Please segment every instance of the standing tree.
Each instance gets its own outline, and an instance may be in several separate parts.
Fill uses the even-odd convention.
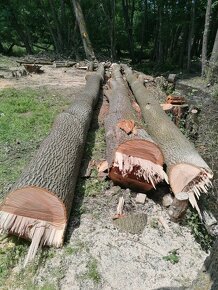
[[[201,73],[202,77],[205,76],[205,72],[207,61],[207,48],[208,40],[209,28],[210,20],[211,8],[212,0],[207,0],[207,5],[205,19],[205,23],[203,36],[202,51],[202,71]]]
[[[122,0],[122,4],[124,17],[125,25],[127,31],[128,37],[129,46],[129,50],[131,57],[131,58],[134,63],[135,58],[134,47],[133,28],[133,24],[135,9],[135,0]]]
[[[217,28],[216,36],[214,42],[212,53],[210,58],[208,71],[207,75],[210,80],[211,81],[218,81],[218,30]],[[215,79],[216,77],[216,80]]]
[[[79,0],[72,0],[72,2],[74,9],[75,14],[80,31],[81,36],[83,43],[84,48],[86,56],[86,58],[90,60],[95,59],[95,56],[93,48],[88,34],[84,17],[81,6],[79,2]]]
[[[191,12],[191,18],[189,30],[188,41],[188,46],[187,63],[187,68],[188,72],[190,70],[191,56],[191,52],[193,40],[194,29],[195,15],[195,0],[191,0],[191,7],[192,5]]]

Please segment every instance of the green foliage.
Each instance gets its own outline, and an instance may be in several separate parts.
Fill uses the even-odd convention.
[[[174,264],[178,263],[180,258],[179,259],[178,250],[176,249],[171,251],[170,251],[168,255],[163,257],[164,260],[169,261],[173,264]]]
[[[116,51],[117,60],[121,58],[130,61],[132,56],[134,62],[143,66],[143,62],[149,60],[151,64],[150,69],[157,71],[185,69],[187,61],[187,50],[193,15],[192,12],[192,1],[154,1],[134,0],[128,1],[116,0],[82,0],[81,4],[86,23],[87,29],[95,51],[99,59],[111,56],[112,45],[113,43]],[[26,52],[30,54],[46,50],[51,52],[51,50],[63,55],[80,58],[84,57],[84,51],[79,30],[75,28],[75,15],[71,1],[30,1],[2,0],[0,4],[0,21],[1,25],[0,36],[0,53],[13,54],[20,55]],[[195,25],[192,47],[192,59],[198,59],[202,53],[198,43],[201,42],[204,27],[206,0],[201,0],[195,6],[194,27]],[[211,24],[208,47],[208,55],[210,55],[215,37],[217,24],[217,14],[218,8],[217,1],[214,1],[212,7]],[[115,32],[112,36],[112,23],[115,23]],[[131,57],[130,47],[133,47],[134,53]],[[149,70],[146,63],[144,68],[147,73]],[[112,8],[115,2],[115,9]]]
[[[94,282],[98,284],[100,282],[101,278],[101,276],[98,270],[97,264],[97,260],[93,258],[89,261],[89,262],[87,266],[88,269],[86,274],[87,278],[91,279]]]
[[[208,233],[205,227],[201,221],[197,213],[196,213],[192,211],[188,211],[187,214],[186,221],[185,221],[186,223],[190,228],[196,240],[200,245],[204,251],[208,252],[212,246],[214,241],[214,238],[210,235]]]

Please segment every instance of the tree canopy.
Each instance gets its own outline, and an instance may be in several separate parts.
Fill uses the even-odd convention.
[[[79,26],[75,14],[75,2],[80,2],[90,40],[97,58],[110,58],[114,59],[129,58],[135,63],[148,61],[156,65],[175,66],[182,68],[189,68],[191,59],[200,59],[202,51],[202,43],[205,21],[205,16],[207,4],[206,0],[90,0],[40,0],[36,1],[30,0],[25,1],[19,0],[2,0],[0,4],[0,53],[11,54],[15,52],[16,47],[22,48],[26,53],[31,54],[46,50],[74,58],[81,58],[85,55]],[[210,57],[213,47],[218,25],[218,1],[212,1],[208,40],[207,57]]]

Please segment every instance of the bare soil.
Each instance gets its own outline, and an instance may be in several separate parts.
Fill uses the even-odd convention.
[[[22,273],[22,260],[13,270],[3,289],[39,289],[108,290],[132,290],[189,289],[204,261],[208,254],[203,251],[186,225],[177,224],[170,221],[165,209],[147,197],[145,205],[135,204],[135,192],[122,190],[118,187],[113,187],[112,183],[107,181],[101,181],[102,189],[96,184],[96,193],[90,195],[87,183],[91,180],[96,180],[96,176],[91,176],[85,180],[80,178],[66,237],[66,243],[62,249],[56,249],[46,250],[46,255],[43,256],[43,251],[36,262],[34,272],[30,266]],[[61,95],[73,100],[78,97],[85,84],[85,71],[69,68],[54,68],[50,66],[43,66],[44,73],[39,75],[34,74],[16,79],[11,77],[10,72],[5,72],[5,78],[0,80],[0,88],[21,88],[25,87],[40,88],[54,92],[61,92]],[[115,225],[112,218],[116,212],[116,207],[120,196],[124,196],[125,202],[125,212],[137,213],[142,212],[147,214],[147,224],[141,234],[133,234],[120,231]],[[104,105],[101,110],[102,98],[95,112],[93,122],[90,132],[91,136],[86,152],[91,150],[91,159],[105,159],[105,144],[98,144],[103,141],[98,139],[98,132],[103,128],[103,118],[107,109]],[[208,130],[209,124],[208,118],[214,122],[214,104],[207,99],[207,106],[203,113],[202,118],[207,119],[204,129],[200,129],[201,134],[200,144],[206,147],[202,154],[209,157],[210,166],[215,154],[207,151],[208,145],[207,140],[215,137],[212,133],[205,137],[204,130]],[[174,252],[174,258],[169,256]],[[92,191],[95,190],[92,182]],[[85,191],[80,189],[86,186]],[[162,225],[164,219],[166,226]],[[208,116],[208,110],[212,113]],[[94,147],[94,153],[90,147]],[[173,262],[176,255],[176,263]]]

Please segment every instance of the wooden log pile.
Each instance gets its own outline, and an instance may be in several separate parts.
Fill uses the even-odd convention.
[[[154,189],[161,183],[169,183],[174,196],[168,211],[171,219],[177,221],[184,215],[190,202],[202,219],[202,213],[199,208],[198,203],[201,193],[207,193],[210,186],[213,173],[207,164],[201,157],[190,142],[181,132],[177,126],[179,121],[183,118],[189,108],[184,98],[170,95],[167,99],[165,105],[176,117],[173,123],[166,114],[155,97],[155,89],[152,89],[144,83],[145,75],[141,77],[139,73],[133,72],[131,68],[126,65],[113,64],[112,66],[108,65],[107,82],[104,93],[109,103],[109,110],[104,122],[106,133],[106,141],[107,145],[106,156],[109,172],[109,176],[116,184],[142,192]],[[94,71],[96,64],[90,61],[86,81],[86,85],[84,91],[69,109],[59,115],[56,120],[49,136],[44,140],[36,154],[0,207],[0,231],[5,231],[31,240],[31,244],[26,261],[33,259],[39,247],[44,245],[60,247],[63,243],[64,236],[73,200],[75,187],[87,133],[91,121],[93,109],[98,99],[101,83],[104,78],[104,64],[98,64],[98,70]],[[153,77],[147,84],[153,83]]]

